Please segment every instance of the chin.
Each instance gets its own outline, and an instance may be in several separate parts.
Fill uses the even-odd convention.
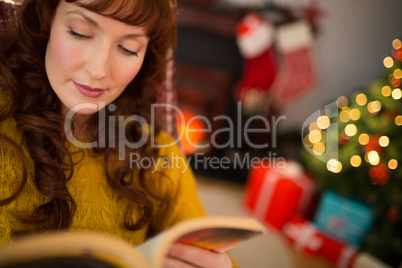
[[[80,110],[74,113],[77,115],[92,115],[98,112],[100,110],[87,109],[84,109]]]
[[[75,115],[92,115],[98,112],[105,106],[103,102],[98,103],[92,102],[94,103],[88,102],[77,102],[79,103],[69,104],[64,104],[65,110],[65,115],[69,117]]]

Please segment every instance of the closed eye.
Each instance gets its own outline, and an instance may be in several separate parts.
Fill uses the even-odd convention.
[[[137,56],[138,58],[138,52],[133,51],[129,50],[124,47],[120,45],[119,46],[119,47],[122,51],[124,54],[131,56]]]
[[[85,40],[87,40],[91,38],[91,36],[88,36],[80,34],[76,32],[70,28],[69,29],[67,32],[74,37],[78,39]]]
[[[75,31],[70,28],[69,27],[68,33],[75,38],[82,40],[87,40],[92,38],[91,36],[83,35]],[[125,54],[129,56],[134,56],[138,57],[138,52],[132,51],[126,48],[121,45],[119,45],[119,47],[122,51]]]

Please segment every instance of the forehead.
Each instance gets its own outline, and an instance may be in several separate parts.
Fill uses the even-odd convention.
[[[89,24],[98,29],[102,29],[102,31],[106,32],[108,31],[114,35],[124,35],[124,37],[137,38],[143,37],[148,39],[147,33],[145,29],[141,27],[133,26],[114,19],[109,17],[106,17],[80,6],[62,1],[59,5],[57,11],[56,15],[57,21],[63,21],[66,17],[67,21],[71,21],[77,18],[80,20],[85,21]]]
[[[152,39],[162,39],[173,33],[174,18],[174,11],[171,4],[171,0],[60,0],[71,3],[75,3],[76,5],[99,14],[122,22],[126,24],[138,27],[144,29],[147,35]]]

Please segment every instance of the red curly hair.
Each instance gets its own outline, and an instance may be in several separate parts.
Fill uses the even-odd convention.
[[[60,0],[25,0],[19,11],[17,24],[1,31],[0,38],[0,87],[11,94],[11,100],[0,112],[0,123],[11,116],[15,119],[20,130],[35,167],[34,181],[38,190],[50,200],[38,207],[27,217],[20,217],[21,221],[27,224],[26,232],[68,229],[72,221],[76,206],[65,185],[73,177],[74,165],[71,156],[66,147],[66,138],[63,128],[64,120],[61,114],[61,103],[51,88],[46,74],[44,59],[53,16]],[[141,70],[121,95],[113,103],[117,108],[113,113],[107,110],[107,117],[123,115],[138,115],[149,120],[150,106],[155,100],[155,85],[165,80],[169,48],[175,49],[176,31],[173,9],[169,0],[94,0],[88,1],[66,0],[65,1],[128,24],[142,27],[146,30],[149,40],[147,51]],[[94,153],[104,155],[104,166],[108,184],[122,196],[132,202],[125,209],[124,222],[127,229],[136,230],[144,227],[150,220],[153,208],[147,194],[167,203],[164,198],[157,195],[151,185],[145,181],[146,170],[138,170],[139,178],[142,188],[136,188],[127,181],[127,177],[133,177],[133,171],[126,160],[118,169],[112,171],[109,159],[116,154],[119,146],[107,147],[105,148],[94,148]],[[0,207],[8,204],[16,198],[25,186],[27,179],[28,161],[24,156],[21,145],[16,144],[6,135],[0,134],[0,141],[13,147],[21,159],[24,170],[19,189],[11,196],[0,200]],[[88,134],[90,139],[96,140],[99,133],[98,112],[89,121],[89,128],[93,132]],[[126,131],[126,137],[131,141],[137,141],[141,136],[138,126],[133,123]],[[135,149],[127,148],[127,152],[135,152],[143,156],[151,154],[157,157],[158,151],[149,152],[145,146]],[[136,222],[132,221],[133,209],[142,209],[142,217]],[[118,136],[114,144],[119,145]]]

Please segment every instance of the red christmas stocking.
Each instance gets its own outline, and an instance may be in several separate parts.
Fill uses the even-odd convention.
[[[257,91],[261,94],[265,94],[270,88],[274,80],[276,73],[275,55],[273,45],[273,34],[274,30],[273,26],[263,20],[256,14],[248,14],[239,24],[236,29],[237,35],[237,42],[241,53],[245,60],[243,70],[243,74],[236,87],[235,96],[237,100],[242,101],[246,100],[248,93],[253,92],[254,97]]]
[[[316,83],[316,74],[314,54],[313,43],[313,39],[310,26],[305,21],[299,21],[279,27],[277,31],[277,47],[281,56],[280,57],[280,66],[275,80],[272,86],[272,90],[276,98],[276,101],[280,103],[285,103],[295,100],[308,93],[313,89]]]

